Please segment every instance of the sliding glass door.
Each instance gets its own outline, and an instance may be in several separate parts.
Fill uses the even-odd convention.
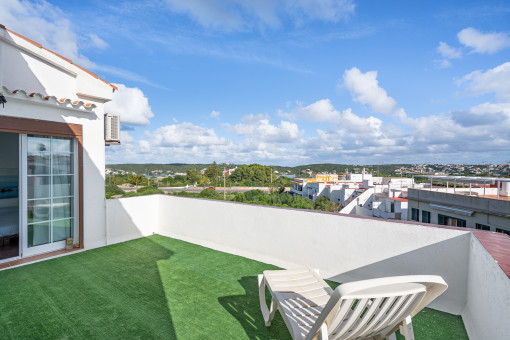
[[[65,248],[65,239],[74,237],[76,213],[75,200],[75,182],[76,156],[74,139],[69,138],[29,135],[22,135],[22,171],[24,204],[22,216],[23,220],[23,256],[29,256],[35,254]]]

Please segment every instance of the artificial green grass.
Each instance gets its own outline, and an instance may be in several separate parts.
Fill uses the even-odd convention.
[[[291,339],[290,335],[278,312],[270,328],[265,327],[258,304],[257,274],[267,269],[278,269],[271,265],[224,253],[166,237],[156,235],[71,255],[0,272],[0,339],[247,339]],[[430,309],[426,309],[413,318],[416,339],[468,339],[460,317]]]

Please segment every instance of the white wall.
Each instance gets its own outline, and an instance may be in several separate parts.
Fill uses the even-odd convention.
[[[153,196],[146,196],[118,199],[112,199],[106,200],[107,218],[106,222],[108,227],[106,240],[107,244],[116,243],[138,238],[151,235],[159,229],[160,217],[160,204],[161,198],[155,195]]]
[[[357,216],[372,217],[374,216],[373,210],[360,206],[356,205],[354,211],[352,214]]]
[[[355,198],[339,212],[343,213],[341,214],[355,214],[356,212],[356,207],[361,205],[362,206],[366,206],[364,205],[368,202],[369,203],[373,201],[374,188],[370,188],[366,190],[361,194]]]
[[[510,194],[510,182],[502,182],[501,185],[501,189],[500,194],[502,195],[509,196]]]
[[[475,339],[508,339],[510,334],[510,322],[507,320],[510,315],[510,280],[493,258],[485,249],[476,237],[472,236],[470,242],[467,300],[466,306],[462,314],[463,319],[470,338]]]
[[[507,317],[510,313],[510,280],[474,236],[468,231],[447,229],[413,223],[383,221],[378,219],[244,204],[230,202],[159,195],[155,195],[107,201],[107,213],[109,244],[156,233],[287,268],[304,265],[320,269],[324,277],[340,282],[396,275],[423,274],[441,275],[449,285],[449,289],[430,306],[454,314],[461,314],[471,339],[506,339],[510,329]]]
[[[341,282],[384,276],[411,274],[437,274],[443,276],[452,287],[434,307],[458,314],[464,308],[466,288],[468,232],[435,228],[332,214],[234,203],[211,200],[189,199],[170,196],[160,196],[160,228],[157,233],[186,240],[214,248],[285,267],[301,265],[319,268],[329,278]]]

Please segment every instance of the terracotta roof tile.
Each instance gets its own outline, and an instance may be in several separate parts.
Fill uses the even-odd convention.
[[[25,96],[26,98],[30,98],[34,99],[38,98],[42,100],[46,101],[50,103],[54,102],[53,103],[58,106],[63,106],[70,105],[74,108],[78,109],[83,106],[87,109],[91,109],[96,107],[96,105],[92,103],[86,103],[82,101],[76,100],[72,100],[68,98],[62,98],[58,99],[54,96],[48,95],[44,96],[43,94],[34,92],[28,94],[26,91],[18,89],[11,91],[4,86],[3,89],[7,94],[18,96]]]
[[[10,33],[15,35],[34,45],[51,53],[84,71],[92,76],[97,79],[107,84],[113,88],[113,89],[118,90],[118,87],[106,81],[90,71],[74,63],[69,59],[64,57],[59,54],[44,47],[40,44],[29,39],[9,29],[2,25],[0,25],[0,29],[1,27]]]

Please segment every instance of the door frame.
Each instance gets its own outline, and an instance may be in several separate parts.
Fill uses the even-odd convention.
[[[83,133],[82,125],[78,124],[64,123],[33,119],[5,116],[0,114],[0,131],[21,134],[28,134],[72,138],[76,139],[78,162],[77,170],[78,186],[77,202],[78,210],[78,244],[80,249],[84,247],[83,240],[84,211],[83,194]],[[25,242],[25,237],[20,237],[20,252],[24,248],[21,242]],[[26,227],[20,223],[20,231]]]

